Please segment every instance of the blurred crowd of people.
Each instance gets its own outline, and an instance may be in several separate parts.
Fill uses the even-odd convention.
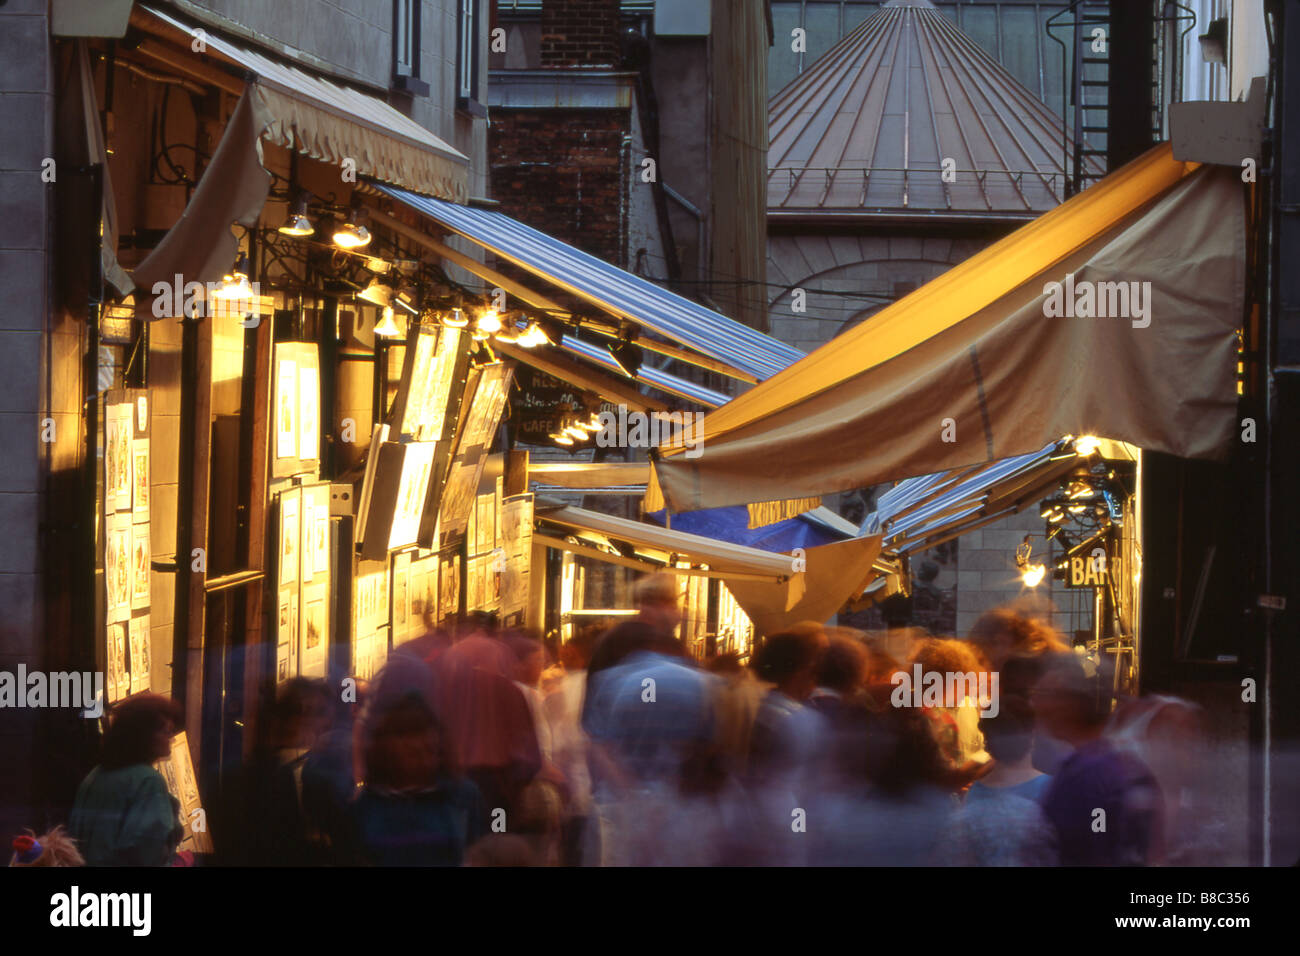
[[[1199,802],[1203,713],[1175,698],[1151,697],[1114,704],[1104,672],[1044,623],[1006,608],[986,614],[963,641],[904,630],[875,635],[808,622],[762,638],[747,662],[732,654],[694,661],[674,636],[680,617],[675,580],[657,574],[637,582],[637,614],[606,630],[582,629],[553,655],[535,633],[497,629],[488,617],[471,616],[453,630],[435,628],[396,649],[374,681],[343,694],[323,681],[293,679],[282,685],[258,715],[256,750],[236,781],[225,781],[211,823],[217,863],[237,865],[511,865],[951,865],[978,866],[1131,865],[1214,862],[1216,821]],[[182,717],[167,699],[143,694],[119,705],[104,741],[102,760],[81,785],[67,829],[16,841],[14,859],[18,864],[164,865],[182,837],[175,804],[151,762],[164,754]],[[997,675],[992,697],[915,701],[898,691],[903,674]]]

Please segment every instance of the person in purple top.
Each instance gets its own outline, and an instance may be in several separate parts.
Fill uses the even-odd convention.
[[[1139,759],[1118,748],[1103,735],[1109,712],[1109,694],[1085,674],[1083,664],[1075,654],[1052,654],[1033,690],[1032,704],[1043,729],[1073,748],[1053,777],[1042,802],[1043,811],[1057,833],[1062,866],[1126,866],[1157,864],[1162,856],[1162,796],[1153,774]]]

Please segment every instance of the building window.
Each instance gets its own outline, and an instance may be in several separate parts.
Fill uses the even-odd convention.
[[[394,64],[393,71],[395,88],[422,95],[428,95],[428,85],[419,80],[419,62],[421,47],[421,19],[420,14],[421,0],[394,0]]]
[[[479,102],[479,39],[480,24],[478,14],[479,0],[459,0],[457,60],[457,107],[478,116],[487,115]]]

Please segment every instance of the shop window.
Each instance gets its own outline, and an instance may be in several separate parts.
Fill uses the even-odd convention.
[[[479,76],[479,36],[481,28],[479,13],[479,0],[458,0],[459,4],[457,39],[457,108],[476,116],[486,116],[486,111],[480,103]]]
[[[419,78],[419,61],[421,49],[421,0],[394,0],[394,67],[394,87],[418,95],[429,95],[429,85]]]

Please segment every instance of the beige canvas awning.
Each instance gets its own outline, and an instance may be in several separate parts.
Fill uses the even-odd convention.
[[[249,74],[239,102],[183,216],[153,252],[133,271],[134,282],[147,291],[157,281],[205,282],[219,280],[233,265],[236,243],[228,228],[235,222],[250,228],[257,222],[269,191],[270,177],[263,167],[262,144],[263,139],[325,163],[341,165],[347,160],[357,176],[368,176],[441,198],[464,203],[468,194],[468,158],[426,129],[378,98],[323,80],[205,31],[201,38],[205,57],[236,65]],[[141,6],[134,21],[147,33],[177,41],[183,48],[149,38],[141,43],[139,51],[179,70],[198,69],[210,81],[237,92],[242,84],[206,63],[196,66],[188,52],[197,41],[187,26],[163,12]]]
[[[1094,186],[907,296],[704,418],[703,454],[687,459],[680,448],[665,448],[654,472],[670,509],[680,511],[842,491],[1036,451],[1063,435],[1097,435],[1188,458],[1221,458],[1232,440],[1236,405],[1235,366],[1245,284],[1245,198],[1239,176],[1234,170],[1177,162],[1166,145],[1155,148]],[[1069,273],[1080,295],[1086,283],[1137,283],[1150,318],[1049,317],[1045,312],[1047,282],[1064,282]]]
[[[874,575],[872,565],[880,551],[880,536],[872,535],[806,549],[799,553],[775,553],[570,506],[538,507],[537,518],[541,526],[533,541],[606,561],[651,572],[656,570],[721,578],[753,621],[760,634],[773,633],[802,620],[829,620],[847,601],[858,596]],[[600,548],[613,542],[633,546],[634,555],[612,554]],[[707,568],[679,568],[666,565],[684,560]],[[547,526],[558,529],[559,534],[547,534]]]

